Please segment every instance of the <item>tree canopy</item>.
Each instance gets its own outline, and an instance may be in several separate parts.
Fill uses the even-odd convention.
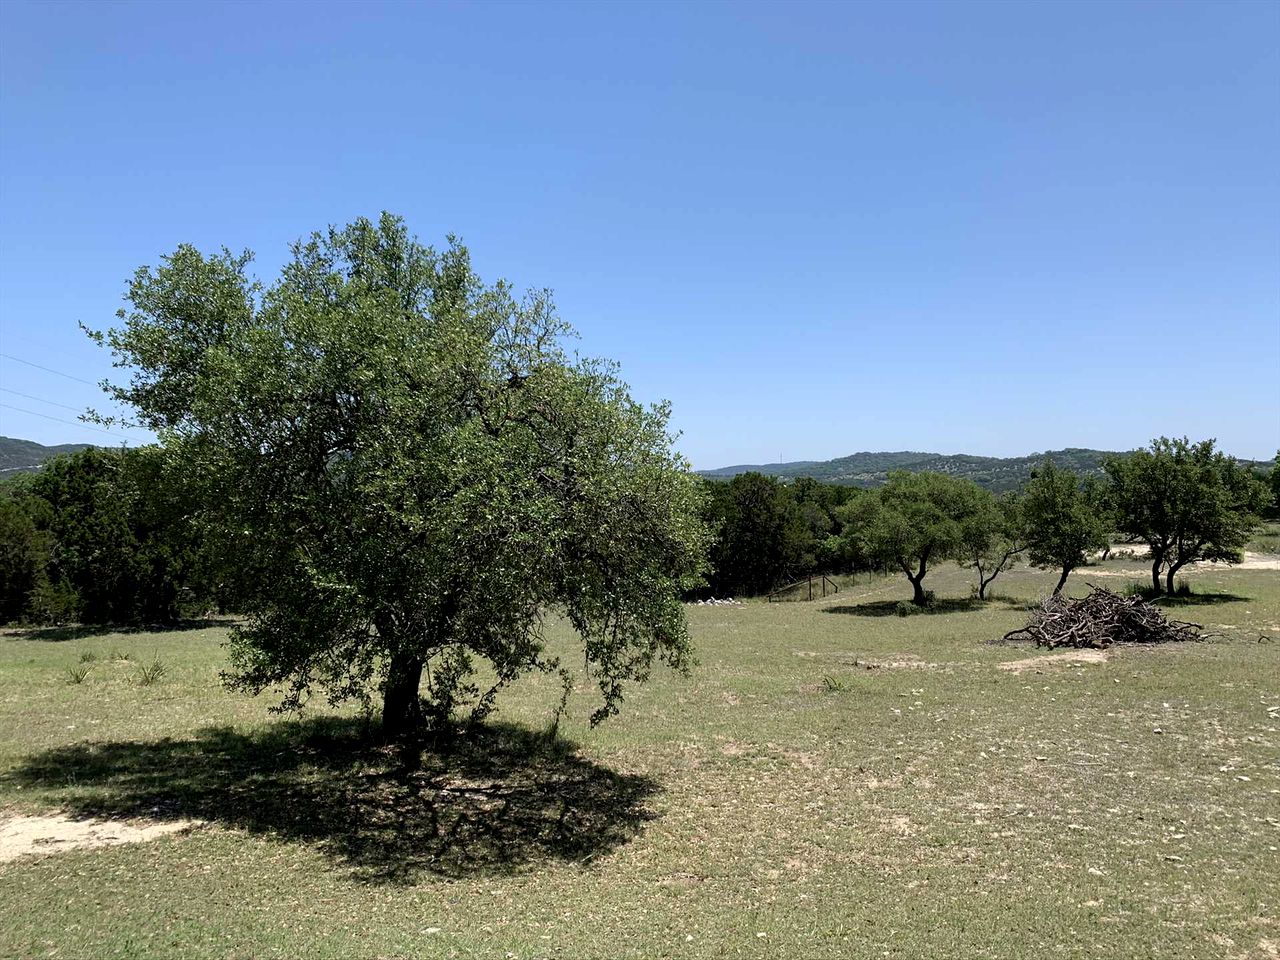
[[[231,683],[254,693],[281,685],[286,708],[300,706],[320,686],[333,702],[381,695],[384,724],[390,733],[406,732],[428,717],[445,724],[458,707],[483,717],[503,686],[529,670],[552,670],[566,672],[546,651],[542,624],[548,609],[560,610],[583,640],[584,666],[602,691],[593,723],[616,711],[626,682],[646,679],[657,660],[684,669],[692,655],[680,595],[700,581],[709,535],[699,516],[701,487],[671,446],[667,406],[644,407],[631,399],[612,364],[570,357],[563,345],[570,333],[545,290],[517,298],[505,283],[485,284],[474,273],[467,250],[453,238],[442,252],[419,244],[400,219],[385,213],[377,223],[362,219],[297,242],[278,279],[267,286],[249,276],[250,255],[204,254],[187,245],[133,277],[118,327],[97,336],[132,377],[113,391],[186,467],[206,480],[205,513],[234,547],[256,586],[246,602],[249,622],[233,633]],[[484,690],[476,678],[480,662],[490,667]]]
[[[914,473],[896,471],[890,474],[887,484],[873,495],[865,495],[854,500],[838,514],[846,527],[845,536],[853,541],[855,553],[903,571],[913,587],[912,603],[922,606],[929,602],[922,584],[931,564],[959,558],[963,555],[965,526],[983,509],[984,497],[990,497],[972,481],[929,472]]]
[[[1060,576],[1052,594],[1059,595],[1072,571],[1088,562],[1090,553],[1107,547],[1110,525],[1101,488],[1092,477],[1081,478],[1072,471],[1060,468],[1047,457],[1027,486],[1021,499],[1021,515],[1029,563],[1036,567],[1060,570]]]
[[[959,560],[961,565],[974,569],[978,578],[978,598],[985,601],[987,588],[1002,573],[1016,565],[1026,547],[1026,531],[1022,513],[1021,497],[1008,492],[998,498],[984,490],[978,498],[974,509],[961,525],[961,546]]]
[[[175,622],[185,606],[212,599],[213,568],[201,534],[191,523],[192,506],[183,481],[168,470],[160,448],[152,446],[132,449],[90,448],[50,459],[40,472],[6,484],[0,503],[0,549],[6,569],[3,618],[55,623],[76,620],[88,623],[149,624]]]
[[[1154,590],[1160,592],[1162,570],[1165,578],[1163,589],[1172,595],[1177,572],[1187,564],[1199,560],[1240,561],[1242,548],[1257,525],[1268,498],[1266,486],[1251,470],[1216,449],[1214,439],[1191,443],[1187,438],[1171,439],[1162,437],[1153,441],[1149,448],[1107,462],[1106,469],[1111,482],[1110,495],[1116,517],[1116,526],[1122,533],[1142,540],[1148,545]]]

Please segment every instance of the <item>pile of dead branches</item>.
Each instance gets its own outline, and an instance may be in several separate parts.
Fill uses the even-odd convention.
[[[1203,628],[1198,624],[1168,619],[1160,609],[1138,597],[1123,597],[1102,587],[1093,587],[1093,592],[1081,599],[1073,600],[1063,596],[1049,596],[1034,610],[1026,626],[1004,635],[1004,641],[1034,640],[1037,645],[1046,647],[1105,648],[1117,643],[1149,644],[1204,639]]]

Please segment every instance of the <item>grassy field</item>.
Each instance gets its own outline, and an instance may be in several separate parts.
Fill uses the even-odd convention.
[[[701,663],[688,679],[662,674],[630,697],[620,718],[589,731],[590,694],[577,693],[558,742],[543,736],[556,694],[550,679],[520,684],[489,731],[451,749],[408,754],[366,743],[362,718],[316,711],[301,721],[268,716],[268,702],[228,694],[218,684],[225,626],[157,633],[6,632],[0,641],[0,815],[40,813],[203,821],[189,831],[144,843],[78,850],[0,864],[0,954],[43,956],[923,957],[1277,957],[1280,942],[1280,571],[1240,570],[1198,574],[1176,613],[1221,633],[1209,643],[1114,651],[1104,663],[1000,665],[1036,656],[1035,649],[985,644],[1023,622],[1025,602],[1050,588],[1053,576],[1022,571],[996,581],[997,601],[944,603],[941,612],[899,618],[892,606],[909,592],[903,580],[860,580],[825,601],[689,609]],[[1119,588],[1135,563],[1119,560],[1072,577],[1076,593],[1090,580]],[[941,597],[967,597],[967,575],[947,568],[926,582]],[[139,673],[158,657],[168,672],[147,686]]]

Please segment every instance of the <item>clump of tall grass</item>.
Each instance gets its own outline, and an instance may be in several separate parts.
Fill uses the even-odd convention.
[[[150,686],[158,682],[167,675],[167,666],[157,657],[149,663],[143,665],[136,676],[136,682],[141,686]]]

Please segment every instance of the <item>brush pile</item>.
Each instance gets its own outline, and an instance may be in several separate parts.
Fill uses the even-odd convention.
[[[1033,612],[1026,626],[1005,634],[1004,641],[1031,640],[1043,647],[1105,648],[1117,643],[1149,644],[1203,639],[1203,628],[1197,624],[1167,619],[1160,609],[1138,597],[1123,597],[1104,588],[1093,587],[1093,592],[1077,601],[1057,595],[1045,598]]]

